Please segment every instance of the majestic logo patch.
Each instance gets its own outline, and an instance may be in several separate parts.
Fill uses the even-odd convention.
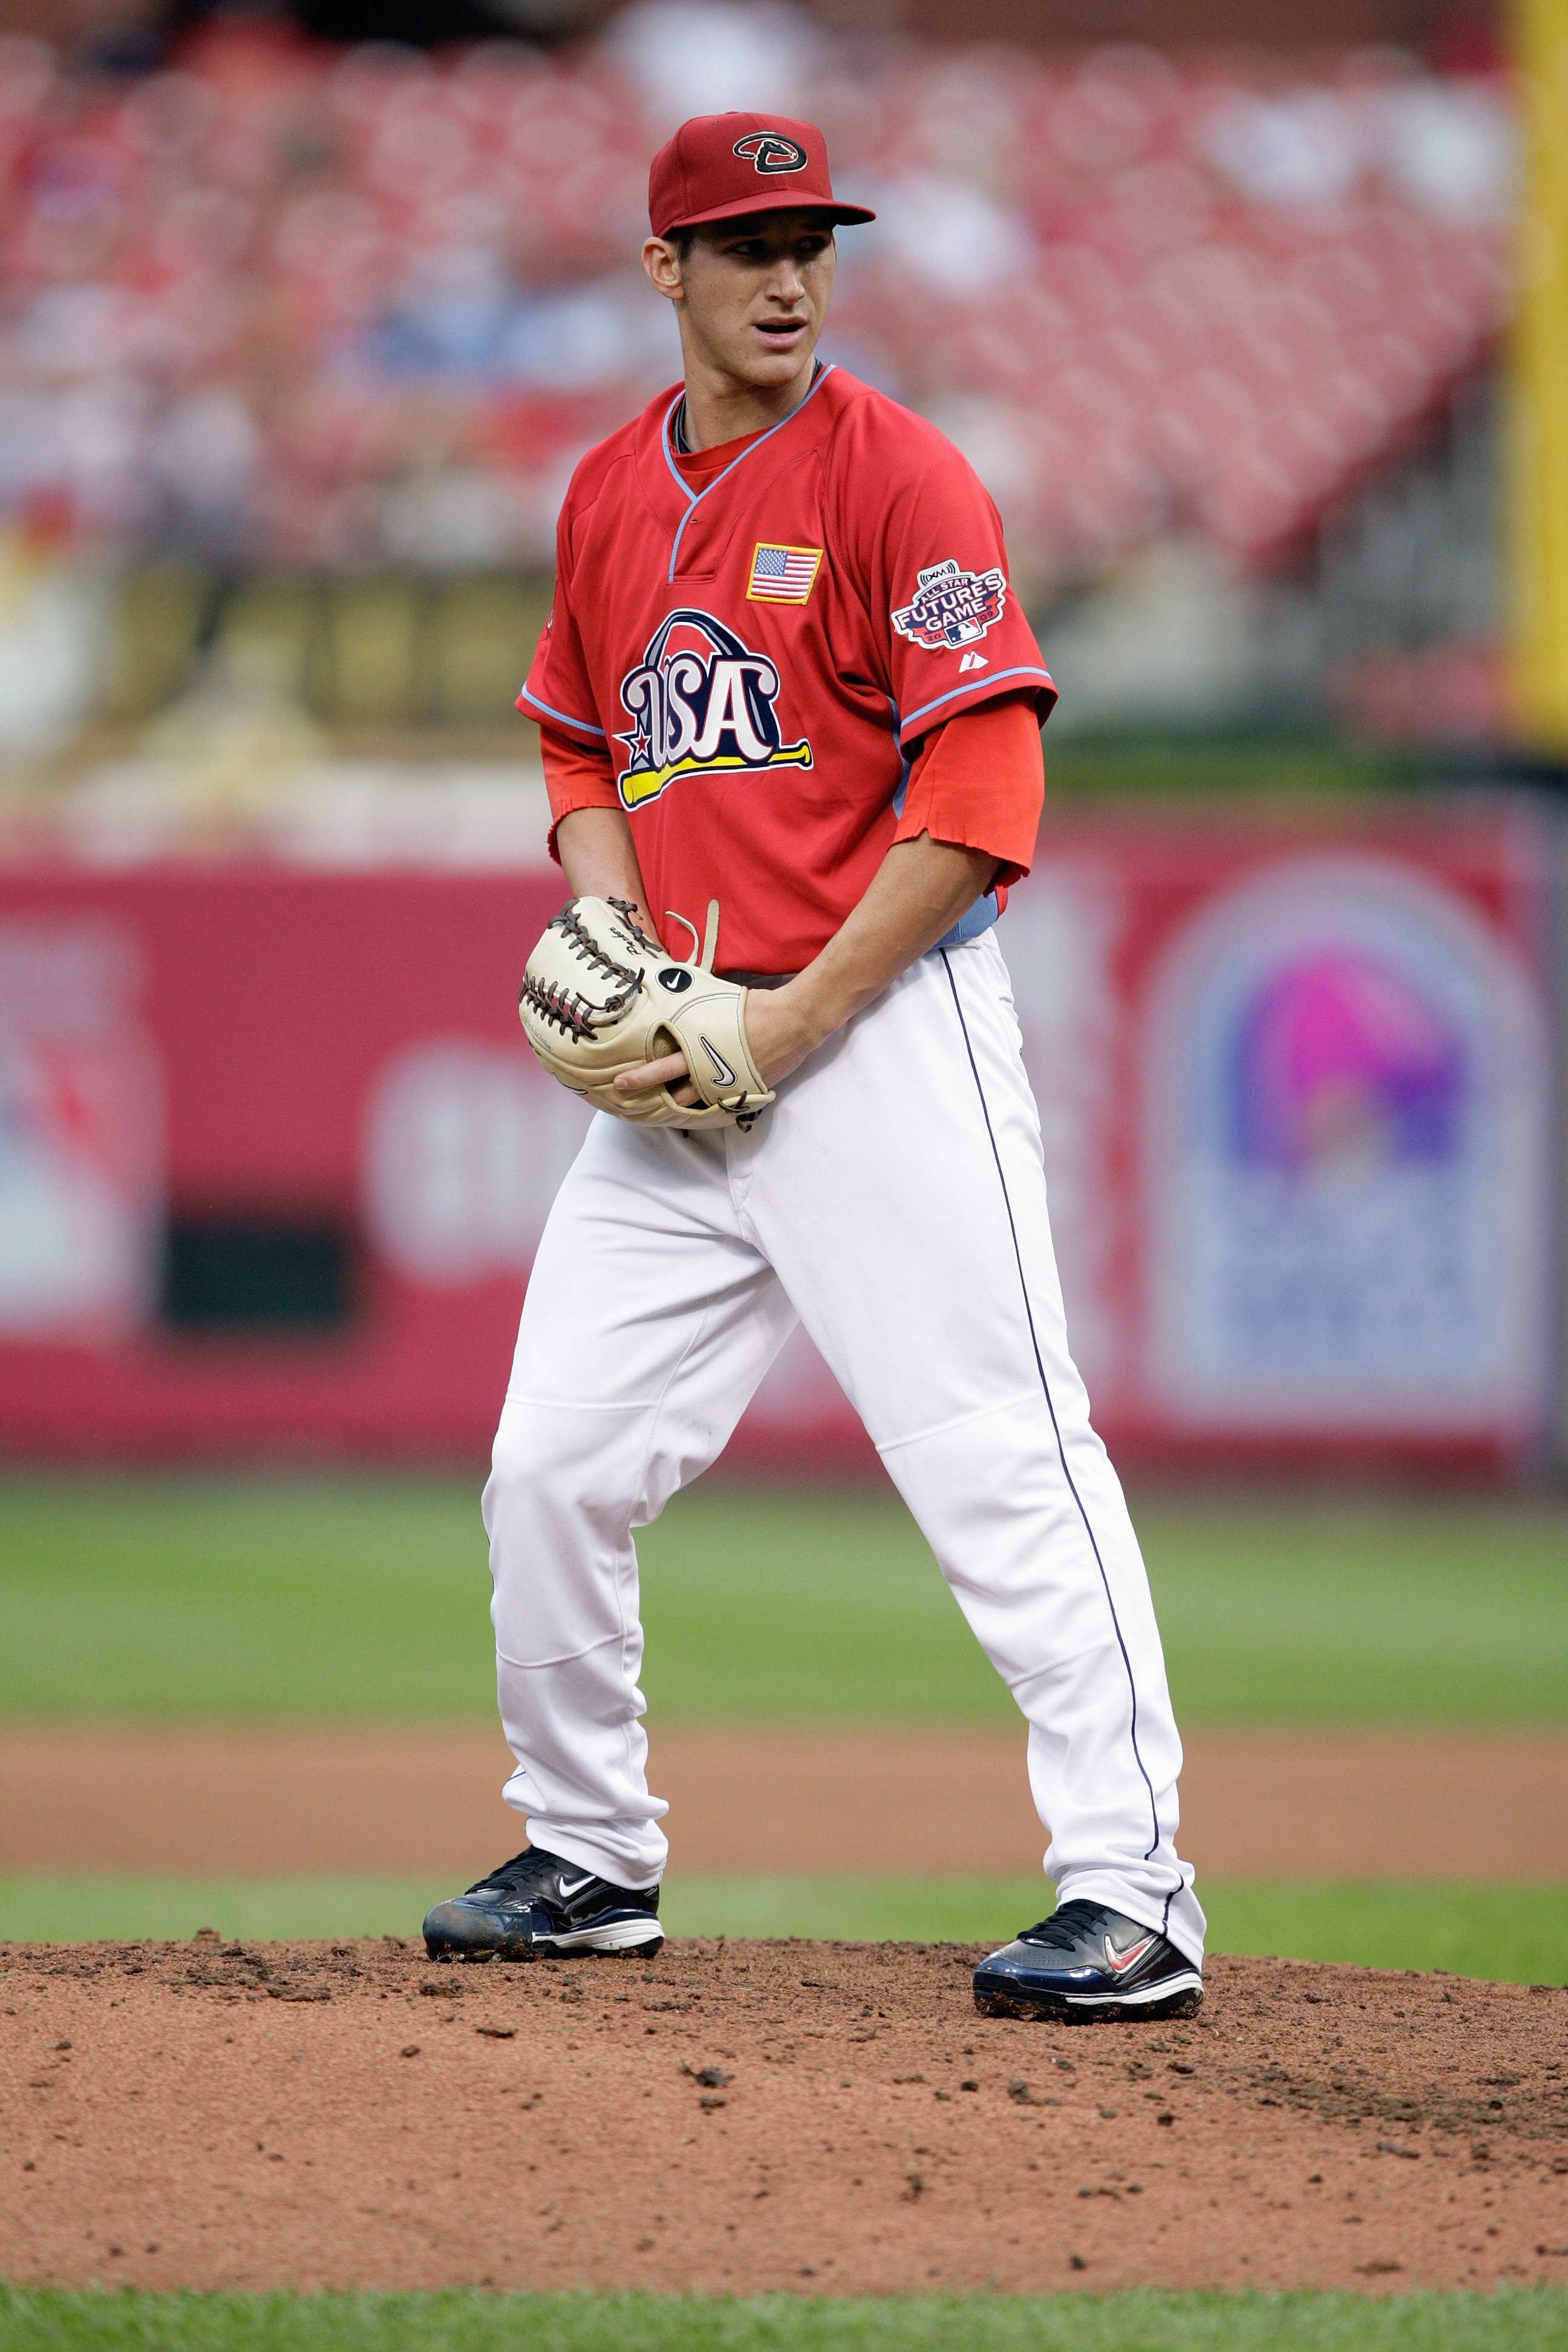
[[[819,548],[759,543],[754,550],[747,594],[748,601],[776,602],[804,605],[809,599],[824,551]]]
[[[766,175],[795,173],[805,168],[808,159],[805,149],[792,138],[773,132],[752,132],[735,142],[732,152],[739,159],[752,161],[756,173]]]
[[[814,764],[809,740],[784,743],[774,706],[780,688],[779,670],[769,657],[752,652],[723,623],[698,609],[681,609],[669,615],[649,641],[643,661],[623,679],[619,698],[635,723],[616,740],[626,745],[630,758],[617,782],[622,803],[629,811],[653,801],[679,776],[792,766],[808,769]]]
[[[929,650],[952,649],[982,637],[1003,615],[1008,583],[997,566],[977,575],[950,560],[919,571],[916,593],[909,605],[891,614],[894,628],[912,642]]]

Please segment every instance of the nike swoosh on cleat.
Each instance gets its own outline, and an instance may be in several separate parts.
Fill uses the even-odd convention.
[[[1108,1965],[1114,1976],[1123,1973],[1146,1954],[1158,1938],[1152,1933],[1142,1940],[1120,1956],[1116,1953],[1108,1937],[1104,1939],[1104,1949]]]
[[[712,1064],[716,1074],[721,1083],[736,1084],[735,1074],[705,1036],[700,1036],[700,1041]]]
[[[563,1879],[558,1883],[561,1895],[569,1899],[593,1883],[595,1874],[589,1874],[574,1885],[569,1885]]]

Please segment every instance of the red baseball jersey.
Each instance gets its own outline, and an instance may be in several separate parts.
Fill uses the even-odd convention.
[[[670,438],[681,387],[662,392],[638,419],[592,451],[575,471],[559,520],[555,601],[518,706],[551,732],[605,756],[603,799],[626,812],[656,920],[672,909],[700,929],[709,899],[721,901],[720,968],[780,972],[802,970],[842,925],[897,836],[911,761],[924,738],[958,714],[1022,693],[1043,721],[1056,693],[1010,582],[998,513],[967,461],[931,425],[839,369],[828,367],[788,419],[742,442],[718,469],[678,458]],[[988,898],[959,928],[966,937],[995,918]]]

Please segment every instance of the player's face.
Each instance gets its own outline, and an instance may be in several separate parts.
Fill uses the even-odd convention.
[[[823,327],[834,283],[837,256],[832,228],[809,212],[743,218],[699,232],[684,259],[664,240],[652,240],[644,259],[651,278],[678,306],[684,333],[710,366],[734,381],[762,390],[785,386],[808,366]]]

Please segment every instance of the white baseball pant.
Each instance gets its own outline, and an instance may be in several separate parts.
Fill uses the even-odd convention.
[[[1031,1792],[1051,1837],[1044,1865],[1059,1895],[1106,1903],[1201,1960],[1205,1921],[1174,1844],[1181,1750],[1144,1566],[1122,1495],[1070,1357],[1047,1218],[1040,1135],[1002,952],[990,934],[928,955],[800,1067],[752,1129],[691,1135],[597,1117],[552,1208],[531,1276],[483,1505],[493,1576],[500,1717],[517,1767],[504,1790],[537,1845],[626,1887],[657,1883],[669,1851],[646,1778],[637,1563],[633,1534],[714,1460],[798,1318],[855,1405],[976,1636],[1026,1717]]]

